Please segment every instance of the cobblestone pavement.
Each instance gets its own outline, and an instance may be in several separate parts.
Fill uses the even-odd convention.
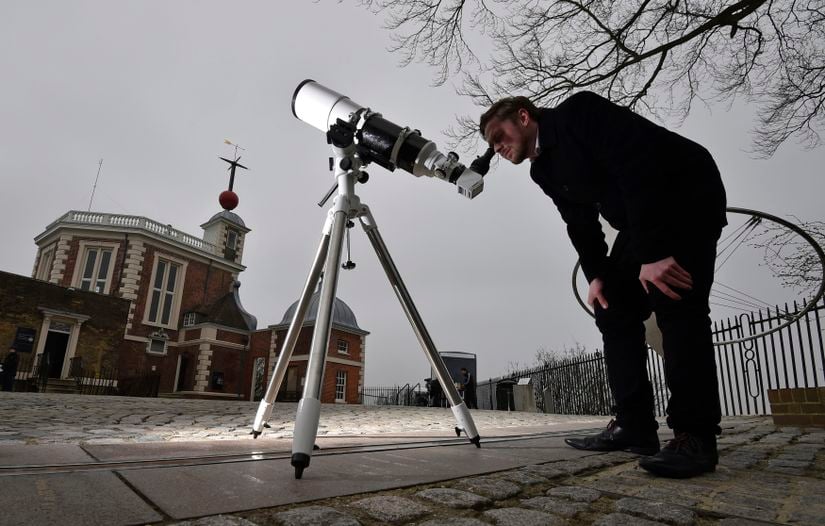
[[[249,402],[78,395],[0,392],[0,445],[12,443],[23,444],[73,443],[86,444],[237,439],[248,437],[259,403]],[[451,409],[384,406],[338,405],[324,404],[317,434],[330,436],[417,433],[450,434],[455,422]],[[606,418],[518,412],[474,411],[472,416],[478,428],[532,428],[562,423],[587,427],[602,426]],[[273,438],[292,437],[297,403],[276,403],[264,437]]]
[[[725,418],[723,437],[720,442],[721,462],[715,473],[687,480],[654,478],[637,467],[636,456],[628,453],[604,453],[577,459],[530,465],[517,469],[398,490],[330,499],[309,504],[274,508],[173,523],[177,526],[238,526],[271,525],[298,526],[343,526],[397,524],[471,526],[499,525],[503,526],[578,525],[618,526],[623,525],[695,525],[750,526],[781,524],[820,526],[825,523],[825,430],[774,427],[768,418]]]
[[[720,465],[715,473],[688,480],[654,478],[638,468],[635,454],[609,453],[541,463],[469,477],[397,489],[189,520],[163,523],[178,526],[329,526],[411,524],[422,526],[547,525],[693,525],[752,526],[768,524],[825,525],[825,429],[776,428],[766,417],[738,417],[723,419],[724,434],[720,440]],[[246,437],[257,403],[0,393],[0,444],[82,444],[220,440]],[[324,405],[321,432],[329,436],[392,433],[442,434],[453,425],[452,413],[447,409]],[[472,411],[479,428],[519,431],[562,422],[590,429],[605,422],[604,417],[574,417],[510,412]],[[271,436],[290,436],[296,404],[278,404],[273,414]]]

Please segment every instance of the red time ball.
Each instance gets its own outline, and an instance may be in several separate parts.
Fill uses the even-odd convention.
[[[230,190],[222,191],[219,197],[219,202],[222,207],[226,210],[231,210],[235,209],[238,205],[239,199],[236,193]]]

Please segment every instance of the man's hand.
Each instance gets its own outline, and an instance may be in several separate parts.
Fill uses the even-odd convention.
[[[692,278],[690,274],[677,263],[673,257],[667,257],[667,258],[651,263],[641,265],[641,270],[639,275],[639,279],[646,292],[649,294],[648,283],[652,283],[665,295],[674,300],[681,300],[680,296],[669,287],[672,286],[687,290],[692,289]]]
[[[603,292],[604,282],[599,278],[595,278],[590,282],[588,293],[587,302],[592,308],[596,308],[594,304],[597,300],[602,309],[608,309],[608,304]]]

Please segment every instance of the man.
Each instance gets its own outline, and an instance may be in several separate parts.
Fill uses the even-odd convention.
[[[461,377],[461,382],[463,394],[463,399],[468,409],[477,409],[476,388],[476,384],[473,375],[469,372],[467,368],[463,367],[460,369]]]
[[[615,402],[615,419],[600,434],[565,440],[574,448],[596,451],[626,450],[649,456],[640,459],[640,467],[660,476],[689,477],[714,470],[718,460],[716,443],[721,415],[710,326],[708,297],[713,280],[716,244],[725,222],[725,193],[718,169],[705,148],[593,93],[580,92],[551,109],[538,109],[525,97],[510,97],[497,102],[481,117],[480,132],[497,153],[515,164],[531,160],[530,176],[554,202],[560,213],[589,283],[588,302],[594,309],[598,328],[602,334],[609,381]],[[646,372],[646,348],[643,323],[653,310],[663,335],[666,377],[671,393],[666,419],[675,436],[663,450],[659,449],[652,388]],[[619,232],[609,256],[599,220],[599,214]]]
[[[0,390],[5,391],[12,391],[14,384],[19,362],[19,356],[14,347],[10,347],[9,351],[4,360],[2,366],[2,374],[0,374]]]

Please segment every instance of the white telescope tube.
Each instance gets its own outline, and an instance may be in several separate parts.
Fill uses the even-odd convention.
[[[349,98],[322,85],[311,79],[307,79],[298,86],[293,96],[292,109],[294,116],[326,134],[331,125],[336,123],[338,118],[348,122],[351,114],[364,108],[353,102]]]

